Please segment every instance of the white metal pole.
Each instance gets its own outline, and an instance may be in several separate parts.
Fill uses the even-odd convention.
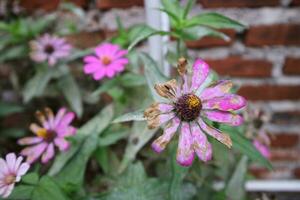
[[[169,20],[167,15],[157,9],[162,7],[160,0],[144,0],[145,5],[146,19],[147,24],[151,27],[158,30],[169,31]],[[164,57],[167,51],[167,47],[166,43],[168,42],[169,38],[168,36],[153,36],[148,39],[149,48],[149,52],[152,58],[160,64],[163,68],[163,73],[167,76],[169,76],[170,72],[170,68],[166,61],[165,61]]]

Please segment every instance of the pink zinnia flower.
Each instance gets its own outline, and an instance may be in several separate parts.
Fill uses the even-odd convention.
[[[268,159],[272,156],[271,155],[269,147],[271,142],[270,143],[270,139],[269,136],[264,132],[266,131],[261,130],[257,136],[253,141],[253,144],[258,151],[266,158]]]
[[[95,56],[88,56],[84,57],[84,63],[85,61],[84,69],[84,73],[87,74],[92,74],[95,81],[96,80],[100,80],[106,76],[106,77],[111,78],[113,77],[117,74],[125,70],[125,65],[128,64],[128,59],[123,56],[127,54],[127,50],[122,50],[118,45],[106,43],[98,46],[95,49]]]
[[[57,62],[58,60],[66,57],[70,55],[70,52],[72,48],[72,46],[66,42],[64,38],[61,38],[47,34],[44,35],[38,39],[30,42],[31,51],[30,56],[35,62],[43,62],[47,61],[50,66],[54,66]]]
[[[36,115],[37,117],[42,126],[42,127],[34,123],[30,124],[30,130],[37,135],[33,137],[26,137],[19,140],[17,144],[24,145],[32,145],[20,151],[22,155],[27,156],[27,162],[32,163],[42,156],[41,160],[43,164],[46,163],[54,157],[55,151],[54,147],[57,146],[60,151],[66,151],[70,144],[65,138],[66,137],[74,135],[76,133],[76,129],[70,124],[76,115],[72,112],[67,112],[65,108],[61,108],[55,117],[51,109],[45,107],[44,114],[37,110]]]
[[[206,161],[210,160],[212,156],[212,148],[205,134],[205,133],[211,136],[227,146],[231,149],[232,143],[231,138],[226,134],[221,132],[217,129],[207,124],[203,119],[205,119],[234,126],[238,126],[243,123],[243,118],[239,115],[232,112],[242,108],[246,105],[246,100],[242,97],[228,92],[232,86],[232,82],[227,80],[220,81],[204,89],[201,87],[209,74],[209,67],[202,59],[197,59],[193,66],[192,74],[187,74],[186,68],[187,62],[184,58],[180,58],[178,65],[178,71],[182,78],[182,84],[178,85],[176,80],[174,79],[162,84],[156,84],[155,89],[158,94],[166,99],[168,102],[152,104],[148,109],[146,109],[144,114],[148,122],[149,128],[154,128],[166,123],[164,133],[152,143],[153,150],[159,153],[163,151],[177,130],[180,129],[179,142],[177,152],[177,162],[183,166],[190,166],[193,162],[195,152],[201,160]]]
[[[0,158],[0,195],[3,199],[4,198],[8,197],[11,193],[14,187],[15,183],[20,181],[22,176],[27,172],[30,166],[28,163],[22,163],[23,157],[18,157],[18,159],[14,153],[10,153],[6,155],[6,160]]]

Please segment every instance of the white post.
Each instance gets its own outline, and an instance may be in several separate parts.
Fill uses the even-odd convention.
[[[147,24],[151,27],[158,30],[169,31],[170,27],[169,26],[169,20],[167,15],[157,9],[162,7],[160,0],[144,0],[145,5],[146,19]],[[149,48],[149,52],[152,58],[159,63],[159,65],[163,67],[163,73],[167,76],[171,75],[170,74],[170,68],[168,64],[165,60],[164,57],[167,51],[167,47],[166,43],[168,42],[169,38],[168,36],[153,36],[148,39]]]

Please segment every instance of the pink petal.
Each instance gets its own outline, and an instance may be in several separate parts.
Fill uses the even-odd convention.
[[[65,114],[66,113],[66,109],[64,108],[60,108],[55,117],[53,125],[54,125],[54,127],[58,125]]]
[[[91,63],[100,63],[100,61],[97,57],[93,56],[88,56],[84,57],[84,62]]]
[[[202,130],[206,132],[209,135],[215,138],[216,139],[220,142],[226,145],[227,147],[231,148],[232,144],[231,138],[227,134],[223,133],[222,133],[218,130],[214,128],[207,125],[203,120],[199,118],[198,122]]]
[[[200,96],[200,99],[203,101],[214,98],[224,96],[225,94],[229,92],[233,85],[231,81],[227,80],[222,80],[213,85],[209,87],[204,89]]]
[[[207,100],[209,101],[202,102],[203,109],[207,109],[211,110],[215,109],[223,111],[232,111],[237,110],[243,108],[246,104],[246,100],[241,96],[233,94],[229,94],[213,99]]]
[[[163,114],[159,115],[159,124],[162,124],[172,119],[175,115],[174,113],[170,113],[166,114]]]
[[[4,159],[0,158],[0,174],[7,174],[9,171],[6,161]]]
[[[192,123],[191,126],[191,131],[193,139],[193,146],[196,153],[200,160],[202,160],[205,162],[211,160],[212,156],[212,149],[211,145],[208,141],[206,135],[203,133],[198,124],[194,123]]]
[[[92,63],[84,65],[84,73],[86,74],[90,74],[94,73],[101,68],[100,64],[95,63]]]
[[[70,145],[68,141],[63,138],[56,138],[54,141],[55,145],[58,147],[60,151],[66,151],[69,147]]]
[[[21,177],[22,176],[27,173],[27,172],[29,169],[30,165],[27,163],[22,163],[17,172],[17,176]]]
[[[18,144],[21,145],[30,145],[39,143],[44,139],[40,137],[24,137],[26,138],[22,138],[18,140]]]
[[[17,172],[23,160],[23,157],[21,156],[20,155],[17,159],[14,167],[14,171]]]
[[[203,116],[207,117],[209,120],[221,123],[224,123],[233,126],[238,126],[242,124],[243,122],[243,117],[240,115],[228,112],[221,111],[217,111],[212,110],[208,111],[203,111]]]
[[[266,158],[270,158],[271,156],[271,154],[269,148],[265,145],[264,145],[257,140],[255,140],[254,139],[253,144],[258,151]]]
[[[50,66],[54,66],[55,65],[57,61],[56,57],[55,57],[51,55],[51,56],[48,57],[48,63]]]
[[[6,155],[6,161],[8,169],[10,172],[14,172],[13,169],[14,171],[14,167],[16,160],[16,155],[14,153],[10,153]]]
[[[50,143],[47,148],[47,150],[43,153],[42,158],[42,163],[46,163],[51,159],[53,158],[54,154],[54,147],[53,143]]]
[[[204,82],[207,77],[209,73],[209,68],[208,64],[203,61],[204,60],[198,59],[194,62],[193,69],[192,82],[191,89],[192,91],[196,91],[201,85]]]
[[[193,141],[192,138],[190,131],[190,127],[188,123],[187,122],[183,122],[182,124],[180,136],[179,135],[179,140],[177,152],[177,163],[183,166],[190,166],[192,163],[194,159]]]
[[[116,53],[114,56],[114,59],[117,59],[122,57],[128,53],[128,51],[126,50],[120,50],[117,52]]]
[[[37,144],[38,145],[28,147],[22,150],[20,154],[26,156],[27,156],[27,160],[26,162],[30,163],[30,164],[37,160],[46,149],[48,145],[49,144],[45,142],[41,142],[43,143]]]
[[[14,187],[14,184],[12,184],[8,185],[6,188],[5,186],[5,191],[2,193],[2,197],[5,198],[7,198],[11,193]]]
[[[60,121],[61,122],[57,125],[59,126],[63,126],[61,125],[65,126],[68,126],[72,121],[75,117],[75,113],[71,112],[69,112],[65,115],[64,115]]]
[[[158,109],[163,113],[167,113],[172,111],[173,109],[174,111],[174,106],[170,104],[164,103],[159,103],[158,105]]]
[[[105,75],[105,69],[103,68],[100,69],[99,68],[97,72],[93,74],[93,78],[96,80],[101,80]]]
[[[159,137],[152,143],[152,148],[155,152],[159,153],[163,151],[168,143],[169,143],[172,138],[176,132],[179,125],[180,125],[180,121],[176,116],[168,126],[164,129],[164,134]]]
[[[112,69],[106,68],[105,73],[107,77],[111,78],[115,76],[115,71]]]

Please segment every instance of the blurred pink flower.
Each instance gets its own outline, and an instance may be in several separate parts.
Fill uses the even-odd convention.
[[[67,112],[65,108],[61,108],[55,117],[51,109],[45,107],[44,114],[39,111],[35,112],[37,117],[42,126],[42,127],[35,123],[30,124],[30,130],[37,135],[33,137],[26,137],[18,140],[18,145],[32,145],[27,147],[21,151],[21,155],[27,156],[27,162],[31,163],[35,162],[42,155],[41,162],[46,163],[54,157],[55,151],[54,147],[57,146],[60,151],[66,151],[69,147],[69,142],[64,138],[76,134],[76,128],[70,125],[75,116],[74,112]]]
[[[0,158],[0,195],[3,199],[4,198],[8,197],[11,193],[14,187],[15,183],[20,181],[22,176],[27,172],[30,166],[28,163],[22,163],[23,157],[18,157],[18,159],[14,153],[10,153],[6,155],[6,160]]]
[[[95,48],[95,56],[88,56],[84,57],[84,63],[85,61],[84,69],[84,73],[87,74],[92,74],[95,81],[96,80],[100,80],[106,76],[106,77],[111,78],[115,76],[117,74],[125,70],[125,65],[128,64],[128,59],[124,57],[127,53],[127,50],[122,50],[118,45],[106,43],[101,45],[100,45]]]
[[[167,122],[164,133],[152,143],[153,150],[159,153],[163,151],[177,130],[180,129],[179,140],[177,152],[177,162],[183,166],[190,166],[194,159],[195,152],[199,158],[205,162],[211,159],[212,155],[212,148],[205,134],[205,133],[211,136],[227,146],[231,149],[232,143],[231,138],[226,134],[211,126],[204,121],[205,119],[233,126],[240,126],[243,122],[243,117],[232,112],[241,109],[246,105],[246,101],[243,97],[229,93],[232,86],[232,82],[227,80],[220,81],[203,89],[203,84],[207,78],[210,70],[208,65],[200,59],[196,60],[193,66],[192,74],[187,74],[187,61],[182,57],[178,63],[178,71],[182,78],[182,84],[178,85],[175,79],[162,84],[155,84],[155,91],[169,102],[165,103],[155,103],[145,110],[144,115],[147,119],[149,128],[155,128]]]
[[[263,131],[263,130],[259,132],[257,136],[253,141],[253,144],[255,147],[264,157],[269,159],[271,157],[270,148],[269,150],[270,143],[270,139],[268,135]]]
[[[70,52],[72,48],[72,46],[66,42],[64,38],[61,38],[47,34],[44,35],[38,39],[30,42],[31,51],[30,55],[31,59],[35,61],[36,62],[43,62],[47,61],[50,66],[54,66],[57,62],[59,59],[64,58],[70,55]]]

